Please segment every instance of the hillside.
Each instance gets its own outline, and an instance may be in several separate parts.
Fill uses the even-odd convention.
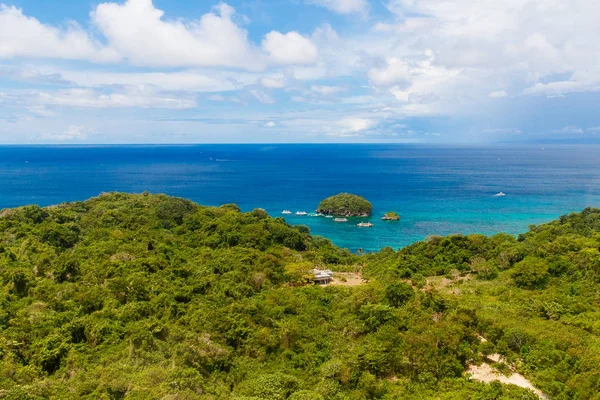
[[[589,209],[536,228],[516,238],[506,235],[433,237],[398,251],[390,249],[360,257],[335,247],[326,239],[311,236],[306,226],[293,227],[259,209],[244,214],[234,205],[207,208],[182,199],[159,195],[109,193],[87,201],[44,208],[29,206],[0,213],[0,398],[11,399],[252,399],[398,399],[535,399],[533,392],[512,385],[479,383],[466,377],[468,367],[486,361],[501,370],[516,369],[554,399],[596,399],[600,389],[600,275],[600,211]],[[370,282],[356,286],[310,286],[310,269],[315,266],[340,271],[360,271]],[[495,364],[483,357],[497,353],[505,360]]]

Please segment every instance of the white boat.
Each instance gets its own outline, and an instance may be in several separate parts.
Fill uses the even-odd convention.
[[[316,213],[309,213],[308,216],[313,217],[315,217],[320,216]]]
[[[289,210],[284,210],[283,209],[282,214],[287,215],[289,215],[293,213]]]
[[[334,221],[337,222],[346,222],[348,221],[347,218],[335,218]]]
[[[306,216],[307,214],[307,212],[301,211],[297,211],[295,214],[295,215],[300,216]]]
[[[362,223],[358,223],[357,226],[362,227],[373,227],[374,225],[372,223],[368,222],[360,222]]]
[[[325,218],[333,218],[333,216],[331,215],[325,215]]]
[[[502,197],[506,196],[506,194],[502,192],[500,192],[495,195],[492,197]]]

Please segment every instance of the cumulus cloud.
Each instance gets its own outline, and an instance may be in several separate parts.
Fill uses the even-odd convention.
[[[589,0],[445,0],[387,0],[383,2],[392,13],[377,21],[379,14],[369,16],[368,24],[350,29],[342,24],[350,19],[335,20],[340,33],[324,23],[309,34],[305,25],[289,27],[287,32],[255,30],[250,21],[227,4],[220,4],[205,12],[187,16],[167,15],[150,0],[105,0],[91,10],[90,20],[53,25],[43,23],[15,7],[0,5],[0,59],[13,59],[0,66],[0,76],[19,85],[0,88],[0,104],[11,109],[9,115],[52,118],[64,112],[63,108],[109,108],[126,107],[182,109],[197,107],[197,92],[208,92],[202,98],[215,101],[272,104],[279,98],[277,126],[289,127],[280,114],[287,112],[297,120],[305,113],[321,113],[316,124],[303,132],[372,136],[389,128],[387,121],[430,116],[477,117],[476,121],[500,121],[494,113],[507,109],[508,97],[531,96],[566,97],[569,93],[600,91],[600,42],[595,40],[600,3]],[[368,0],[306,0],[300,3],[321,6],[339,14],[369,14]],[[595,119],[576,122],[584,128],[557,129],[555,133],[573,134],[597,132],[583,124],[598,125]],[[519,134],[519,129],[489,128],[476,124],[472,131],[482,134]],[[248,116],[256,130],[271,120],[271,115],[254,116],[261,104],[255,104]],[[55,58],[113,64],[91,67],[86,63],[54,62]],[[530,97],[519,100],[535,107],[544,100]],[[43,63],[32,59],[53,59]],[[21,90],[37,85],[37,90]]]
[[[21,9],[11,6],[0,4],[0,58],[24,57],[41,58],[59,58],[77,60],[87,60],[109,62],[117,61],[119,57],[113,49],[105,47],[88,35],[76,22],[70,21],[63,27],[59,28],[44,24],[34,18],[24,15]]]
[[[90,14],[93,29],[88,32],[75,22],[69,22],[61,28],[42,23],[37,19],[24,15],[21,9],[0,4],[0,58],[27,57],[74,59],[98,62],[113,62],[124,60],[134,65],[156,67],[226,67],[262,71],[270,62],[277,65],[312,64],[317,60],[318,53],[317,48],[311,40],[294,31],[283,34],[274,30],[264,37],[261,48],[253,44],[248,38],[248,32],[237,21],[244,20],[243,16],[236,18],[235,8],[223,3],[215,6],[212,11],[203,15],[198,19],[165,19],[163,11],[155,7],[152,0],[127,0],[123,3],[107,2],[99,4]]]
[[[473,85],[481,82],[510,80],[532,83],[525,94],[559,94],[576,91],[600,90],[600,72],[596,56],[600,50],[600,42],[590,39],[597,35],[597,19],[600,14],[600,3],[587,0],[534,0],[530,1],[510,0],[480,0],[475,2],[468,0],[439,1],[435,0],[391,0],[388,4],[389,9],[398,15],[400,23],[380,25],[400,36],[396,49],[401,45],[412,46],[413,51],[429,49],[434,56],[436,64],[448,68],[461,68],[463,74],[473,78]],[[573,73],[572,79],[553,82],[544,78],[559,73]]]
[[[123,5],[111,2],[99,4],[91,16],[94,23],[116,51],[132,63],[139,65],[164,66],[218,66],[254,68],[261,68],[258,51],[248,41],[247,32],[232,20],[235,10],[223,2],[211,12],[204,15],[198,20],[187,21],[181,20],[167,20],[163,18],[164,12],[154,7],[152,0],[127,0]]]
[[[355,133],[367,130],[375,126],[377,122],[371,119],[351,117],[347,117],[340,120],[337,125],[343,130],[341,131]]]
[[[312,64],[316,62],[318,54],[317,48],[311,40],[294,31],[283,34],[277,31],[272,31],[267,34],[262,42],[262,47],[269,55],[269,60],[274,63],[283,65],[290,64]]]
[[[267,122],[264,126],[270,128],[272,128],[276,126],[276,123],[272,121]]]
[[[385,66],[371,68],[368,72],[369,79],[377,86],[389,86],[393,85],[408,86],[412,81],[413,74],[407,62],[397,58],[393,57],[386,61]]]
[[[326,8],[334,12],[341,14],[354,14],[352,13],[365,14],[368,10],[368,5],[367,1],[363,0],[308,0],[308,4],[309,3],[315,4]]]

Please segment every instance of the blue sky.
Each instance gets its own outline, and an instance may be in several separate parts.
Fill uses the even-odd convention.
[[[315,0],[198,1],[168,0],[75,1],[0,0],[0,143],[139,143],[380,142],[468,143],[547,141],[600,141],[600,43],[597,39],[600,3],[593,0]]]

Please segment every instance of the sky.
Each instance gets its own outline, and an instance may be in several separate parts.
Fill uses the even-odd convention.
[[[600,1],[594,0],[236,0],[221,2],[206,0],[119,0],[104,2],[93,0],[0,0],[0,144],[217,143],[361,143],[374,142],[423,143],[600,142]]]

